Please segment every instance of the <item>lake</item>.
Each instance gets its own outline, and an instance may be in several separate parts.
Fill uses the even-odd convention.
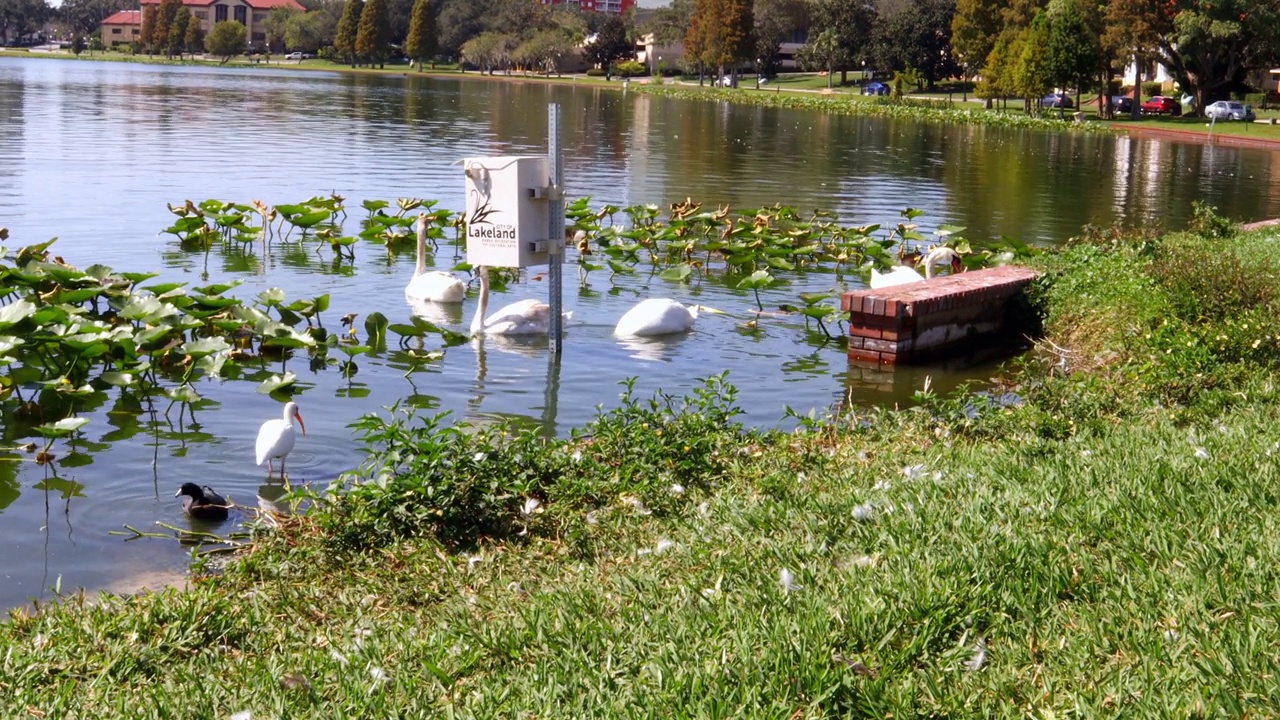
[[[694,200],[746,209],[777,203],[836,212],[845,224],[896,223],[903,208],[921,208],[925,230],[942,223],[964,226],[969,238],[1013,237],[1043,245],[1058,243],[1086,225],[1182,225],[1197,198],[1242,221],[1280,216],[1280,195],[1269,191],[1280,165],[1276,152],[1123,138],[935,125],[669,99],[592,88],[516,83],[0,58],[0,225],[11,230],[10,249],[58,236],[52,251],[79,268],[98,263],[191,284],[241,282],[230,294],[246,299],[275,286],[292,298],[330,294],[329,327],[345,314],[380,311],[397,323],[410,317],[402,289],[414,271],[412,247],[389,254],[380,244],[358,243],[355,262],[339,263],[313,246],[277,245],[274,252],[188,252],[162,230],[175,220],[165,205],[208,199],[289,203],[332,192],[344,196],[354,226],[364,199],[428,198],[456,211],[463,206],[462,157],[545,152],[547,103],[561,105],[568,195],[621,205]],[[424,371],[409,375],[383,357],[359,358],[360,372],[349,382],[331,367],[314,373],[298,362],[299,402],[308,431],[288,460],[292,483],[324,485],[363,459],[348,423],[398,401],[476,421],[511,417],[562,435],[616,401],[622,379],[636,377],[639,390],[683,393],[709,374],[728,370],[749,424],[781,426],[787,405],[802,413],[839,403],[907,403],[928,377],[938,390],[991,376],[994,364],[885,371],[848,365],[843,352],[790,316],[755,316],[751,293],[708,283],[693,287],[654,279],[594,273],[584,289],[569,265],[564,284],[565,307],[574,311],[559,365],[549,363],[545,346],[491,342],[453,347]],[[180,578],[189,551],[172,541],[111,536],[128,525],[149,532],[159,522],[188,527],[173,493],[185,480],[212,485],[243,505],[280,492],[252,462],[253,443],[259,423],[279,416],[281,404],[246,381],[198,384],[208,401],[189,415],[143,407],[110,393],[85,404],[83,438],[54,446],[61,459],[56,474],[15,450],[0,455],[0,607],[50,595],[50,587],[131,590]],[[701,317],[694,332],[658,343],[623,343],[610,336],[612,325],[631,304],[653,294],[697,301],[727,313]],[[763,294],[766,307],[793,301],[797,291],[833,289],[831,274],[805,274]],[[494,304],[548,293],[536,271],[493,299]],[[35,437],[7,403],[3,443],[10,449]],[[464,330],[475,304],[437,318]],[[443,246],[434,261],[445,269],[455,264],[455,249]]]

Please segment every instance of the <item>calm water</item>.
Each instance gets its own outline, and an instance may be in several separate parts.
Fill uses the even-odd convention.
[[[1185,144],[938,126],[669,100],[567,87],[0,58],[0,225],[11,228],[10,248],[58,236],[54,251],[73,264],[160,271],[163,279],[192,282],[239,280],[241,298],[278,286],[294,297],[331,294],[330,326],[344,313],[381,311],[395,321],[409,317],[402,293],[414,265],[410,254],[389,257],[379,246],[358,245],[356,263],[334,266],[330,255],[279,247],[271,257],[214,253],[207,264],[157,233],[173,219],[164,205],[208,198],[284,203],[335,192],[347,197],[354,227],[361,199],[434,198],[456,210],[463,204],[459,157],[544,152],[547,102],[562,105],[569,193],[621,205],[694,199],[740,207],[776,203],[836,211],[846,223],[895,222],[902,207],[921,207],[927,224],[962,224],[973,237],[1009,236],[1050,245],[1091,224],[1183,223],[1194,199],[1204,199],[1241,221],[1280,216],[1280,195],[1269,190],[1280,164],[1276,153]],[[559,368],[549,365],[545,348],[489,343],[449,349],[444,359],[408,381],[378,358],[364,358],[351,386],[332,369],[313,374],[300,367],[300,403],[309,433],[288,460],[292,481],[323,484],[362,459],[346,424],[400,399],[467,418],[518,417],[562,434],[616,399],[619,380],[637,375],[642,390],[684,391],[706,374],[728,369],[750,423],[777,426],[786,404],[803,411],[841,401],[891,403],[905,400],[931,375],[937,388],[990,374],[991,366],[888,372],[849,366],[839,348],[822,344],[796,320],[768,316],[748,332],[749,296],[705,285],[697,300],[730,313],[701,319],[694,334],[631,347],[610,337],[611,325],[633,301],[652,294],[689,296],[684,287],[626,278],[615,288],[598,272],[589,291],[578,292],[573,269],[566,272],[565,302],[575,313]],[[86,414],[85,440],[67,449],[56,479],[29,463],[0,459],[0,607],[47,595],[50,586],[128,589],[176,576],[187,555],[171,541],[122,539],[107,533],[127,525],[148,531],[157,521],[186,525],[172,492],[187,479],[213,485],[244,505],[272,490],[250,457],[258,423],[279,415],[279,405],[245,381],[199,387],[213,402],[190,417],[152,415],[111,397]],[[827,275],[800,278],[766,296],[774,305],[833,282]],[[495,302],[546,295],[545,281],[517,284]],[[4,445],[27,442],[5,417]],[[442,319],[462,327],[474,306]],[[442,251],[436,260],[451,266],[453,251]]]

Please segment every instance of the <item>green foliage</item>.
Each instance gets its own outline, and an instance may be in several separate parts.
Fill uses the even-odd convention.
[[[279,52],[286,49],[286,36],[288,26],[304,13],[292,7],[280,5],[270,9],[262,25],[267,49]]]
[[[754,51],[753,26],[753,4],[748,0],[695,0],[686,40],[686,52],[696,61],[709,68],[725,69],[739,62],[751,59]]]
[[[376,62],[381,66],[385,61],[390,51],[389,43],[390,29],[387,6],[387,0],[366,0],[361,11],[355,45],[356,54],[371,64]]]
[[[421,71],[423,61],[434,57],[438,49],[438,31],[436,25],[435,15],[430,0],[415,0],[411,16],[409,32],[405,42],[405,53],[408,58],[417,62],[417,69]]]
[[[607,68],[616,61],[635,57],[634,46],[628,39],[628,29],[622,16],[617,14],[608,14],[601,24],[593,41],[585,46],[585,55],[589,62],[603,68]]]
[[[205,38],[205,48],[209,54],[222,58],[222,64],[228,62],[230,58],[244,52],[246,48],[246,30],[244,25],[234,20],[216,23]]]
[[[683,500],[683,489],[710,489],[727,474],[733,455],[720,450],[741,442],[746,433],[734,419],[740,412],[734,405],[736,391],[720,377],[711,377],[685,399],[659,393],[646,402],[634,397],[634,381],[626,382],[619,407],[604,413],[566,440],[549,440],[535,430],[507,423],[477,427],[465,424],[445,425],[443,415],[420,419],[412,410],[391,409],[390,420],[368,415],[353,426],[367,446],[370,458],[360,470],[339,480],[347,492],[332,501],[321,520],[341,547],[355,549],[396,542],[402,538],[431,535],[452,546],[471,546],[482,540],[515,540],[519,536],[559,534],[569,516],[626,498],[641,512],[667,513]]]
[[[346,0],[343,6],[342,14],[336,27],[333,45],[338,55],[354,67],[358,59],[357,40],[357,35],[363,12],[364,0]]]
[[[179,15],[181,10],[185,9],[181,0],[161,0],[155,18],[153,44],[156,49],[165,49],[167,55],[171,57],[173,53],[168,50],[171,40],[172,29]]]
[[[185,6],[179,8],[170,23],[166,46],[166,51],[169,56],[181,55],[185,47],[184,43],[187,33],[188,24],[193,23],[193,18]]]
[[[204,34],[199,19],[192,18],[187,22],[183,42],[186,52],[194,54],[204,51]]]
[[[620,77],[640,77],[648,74],[647,68],[643,64],[636,61],[625,61],[614,64],[614,70]]]

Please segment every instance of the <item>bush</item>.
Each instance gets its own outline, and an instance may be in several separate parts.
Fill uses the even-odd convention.
[[[590,77],[604,77],[606,74],[605,70],[601,68],[589,68],[585,74]]]
[[[353,425],[361,435],[370,458],[355,475],[342,476],[338,483],[350,483],[349,492],[336,498],[319,517],[341,549],[356,549],[390,543],[402,538],[431,534],[450,546],[471,546],[483,538],[512,540],[531,533],[559,534],[590,510],[626,498],[633,507],[662,514],[684,499],[684,489],[707,489],[723,477],[734,457],[720,449],[739,445],[746,433],[736,420],[735,389],[715,375],[683,399],[659,393],[646,402],[634,398],[632,381],[628,381],[618,409],[599,413],[592,422],[566,440],[545,439],[537,430],[508,423],[477,427],[462,423],[446,427],[443,414],[424,419],[393,407],[390,420],[368,415]]]
[[[1252,106],[1259,108],[1265,106],[1267,99],[1267,93],[1247,93],[1243,95],[1243,102]]]
[[[649,74],[644,64],[634,61],[625,61],[614,64],[613,68],[614,72],[622,77],[637,77]]]
[[[1161,83],[1157,82],[1144,82],[1142,85],[1142,95],[1144,99],[1153,96],[1162,95],[1163,91],[1163,87]]]

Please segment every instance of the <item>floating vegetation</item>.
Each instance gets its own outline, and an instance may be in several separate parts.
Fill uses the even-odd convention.
[[[415,315],[400,323],[373,312],[363,322],[367,337],[361,342],[355,320],[360,309],[342,317],[342,329],[332,333],[323,322],[331,307],[328,294],[292,299],[273,287],[246,301],[227,294],[240,283],[154,282],[155,273],[120,272],[99,264],[81,270],[50,253],[51,240],[12,252],[0,247],[0,410],[8,416],[22,408],[48,442],[41,454],[49,459],[52,440],[76,436],[84,422],[76,413],[100,405],[112,388],[139,401],[159,399],[186,409],[203,401],[196,384],[203,379],[253,381],[264,394],[290,395],[302,391],[290,362],[304,362],[313,373],[332,366],[347,382],[347,398],[366,394],[351,386],[361,357],[383,355],[407,376],[441,359],[446,348],[466,342],[466,335]],[[864,278],[871,269],[911,262],[931,245],[954,248],[969,268],[1008,262],[1030,250],[1009,240],[977,248],[960,236],[963,229],[943,225],[927,236],[915,222],[922,212],[907,208],[893,227],[841,225],[830,212],[804,213],[782,205],[736,212],[725,206],[708,209],[688,199],[664,210],[653,204],[591,208],[588,197],[567,203],[568,262],[577,264],[582,291],[588,291],[590,274],[607,270],[610,284],[625,276],[642,276],[674,285],[718,284],[750,294],[755,313],[767,310],[761,292],[815,272],[832,276],[832,287],[824,292],[799,292],[796,300],[769,309],[799,315],[818,326],[824,342],[835,337],[828,326],[842,322],[836,299],[850,275]],[[335,194],[274,206],[211,199],[168,206],[177,219],[161,232],[173,236],[184,251],[208,254],[216,244],[226,253],[271,252],[273,247],[332,249],[334,263],[353,263],[359,241],[375,243],[392,253],[409,244],[420,216],[433,251],[450,241],[457,261],[464,247],[463,216],[421,199],[365,200],[358,233],[344,233],[345,199]],[[495,290],[520,276],[518,270],[493,272]],[[388,352],[387,332],[398,336],[398,348]],[[466,262],[455,262],[454,270],[471,270]],[[427,347],[427,338],[439,339],[439,346]]]
[[[975,104],[963,103],[964,107],[957,107],[946,100],[828,95],[788,92],[783,93],[747,92],[739,90],[702,88],[696,89],[649,85],[637,85],[632,90],[667,97],[705,101],[711,99],[757,106],[820,111],[848,115],[879,117],[917,121],[1010,128],[1114,134],[1117,130],[1102,122],[1076,122],[1044,115],[1036,116],[1018,112],[1005,112],[985,109]]]

